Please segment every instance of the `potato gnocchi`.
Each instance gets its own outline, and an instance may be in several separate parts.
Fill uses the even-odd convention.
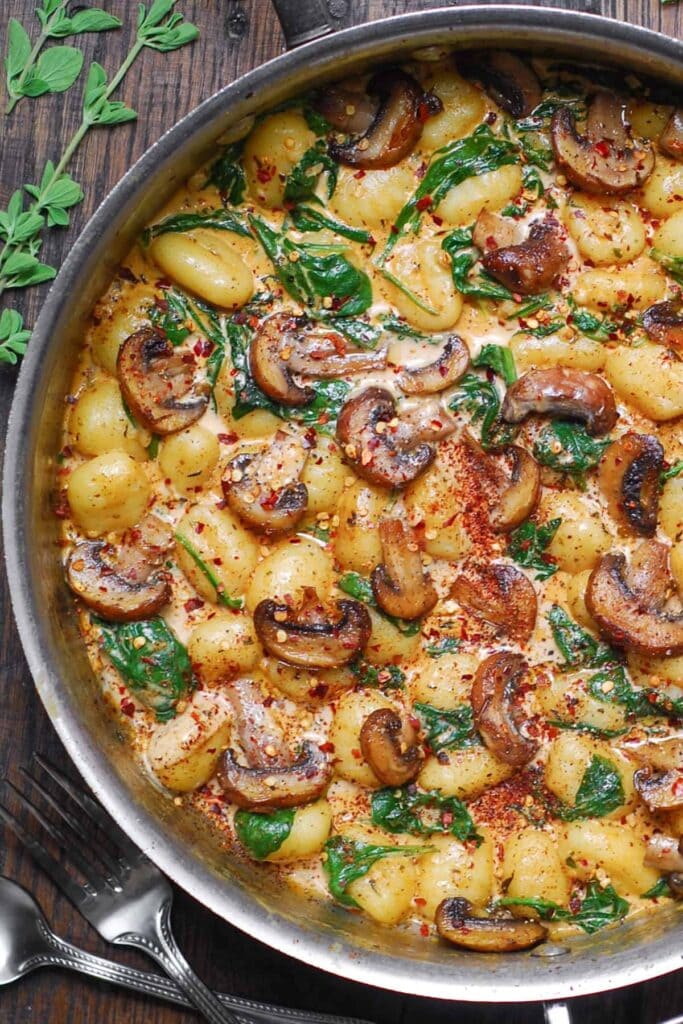
[[[596,89],[593,70],[505,52],[444,53],[333,84],[245,125],[243,137],[220,147],[149,225],[94,312],[68,403],[58,470],[65,567],[89,655],[141,767],[173,801],[191,803],[232,848],[304,892],[375,921],[483,952],[525,950],[550,937],[597,929],[683,896],[683,181],[681,115],[632,79]]]

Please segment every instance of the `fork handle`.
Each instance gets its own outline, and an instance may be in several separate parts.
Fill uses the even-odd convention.
[[[148,929],[144,932],[126,932],[114,939],[116,945],[129,945],[149,955],[157,962],[185,993],[189,1000],[203,1015],[210,1024],[240,1024],[239,1020],[231,1010],[221,1004],[217,997],[201,980],[186,961],[179,948],[172,933],[170,917],[172,900],[170,898],[162,902],[158,910],[150,920]]]
[[[38,953],[23,964],[26,973],[41,967],[62,967],[112,984],[116,984],[145,995],[161,999],[186,1007],[192,1005],[174,981],[156,973],[142,971],[90,953],[64,940],[45,928],[44,936],[51,951]],[[222,1004],[235,1013],[240,1024],[320,1024],[368,1024],[370,1022],[344,1016],[321,1014],[263,1003],[223,993],[216,993]]]

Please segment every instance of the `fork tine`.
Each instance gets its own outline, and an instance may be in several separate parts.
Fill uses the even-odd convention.
[[[93,849],[92,836],[88,834],[76,817],[63,808],[46,788],[24,767],[20,766],[19,770],[32,786],[36,788],[43,798],[83,842],[90,844],[90,848]],[[97,844],[95,852],[97,856],[111,875],[113,880],[120,880],[122,872],[122,866],[101,844]],[[69,852],[73,854],[73,849],[69,846]]]
[[[4,805],[0,802],[0,818],[11,830],[48,876],[76,907],[80,907],[89,894],[71,878],[59,862],[54,859],[37,839],[27,831],[19,821]]]
[[[92,798],[75,784],[49,761],[35,752],[34,759],[52,778],[57,784],[61,786],[82,809],[85,813],[95,821],[102,831],[130,857],[139,858],[144,856],[139,849],[116,824],[106,811]]]
[[[50,821],[32,801],[12,783],[9,779],[5,778],[3,782],[6,788],[11,790],[17,799],[28,813],[35,818],[47,833],[65,852],[88,881],[89,885],[87,889],[93,894],[101,887],[103,880],[98,874],[92,865],[87,863],[76,845],[57,823]]]

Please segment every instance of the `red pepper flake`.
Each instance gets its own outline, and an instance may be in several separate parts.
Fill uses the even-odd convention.
[[[365,171],[361,169],[356,172],[353,176],[356,180],[361,180],[366,176],[366,172]]]
[[[230,445],[235,443],[239,440],[239,435],[235,432],[228,433],[219,433],[217,436],[219,443],[226,444]]]
[[[193,347],[194,354],[198,357],[209,356],[213,350],[214,347],[212,342],[207,339],[199,339]]]
[[[200,534],[204,531],[205,525],[205,524],[201,522],[194,524],[194,529],[195,533]]]
[[[597,153],[601,156],[605,158],[609,156],[610,150],[608,143],[604,140],[600,140],[594,144],[594,148]]]
[[[439,227],[443,225],[443,218],[435,214],[432,214],[432,220],[435,225]]]
[[[351,751],[352,756],[357,760],[361,760],[362,759],[362,755],[360,750],[354,747]]]
[[[258,165],[257,172],[257,178],[259,182],[265,184],[272,180],[276,173],[276,169],[275,165],[262,163],[257,161]]]
[[[204,601],[198,598],[192,598],[185,602],[184,607],[185,611],[189,614],[198,609],[202,608],[204,605]]]
[[[329,741],[327,741],[319,745],[320,750],[325,753],[334,753],[336,748],[335,749],[335,744]]]
[[[70,509],[66,495],[66,491],[61,491],[54,507],[54,513],[57,518],[64,519],[68,517],[70,513]]]
[[[426,899],[422,897],[419,897],[415,896],[413,902],[418,906],[425,906],[426,904]]]
[[[422,937],[429,937],[430,932],[428,924],[422,923],[420,926],[420,933]]]
[[[134,717],[135,711],[135,704],[131,700],[127,699],[123,699],[120,705],[120,709],[123,714],[130,718]]]
[[[267,708],[271,707],[274,702],[274,698],[273,697],[269,695],[263,701],[263,706]]]
[[[426,195],[417,201],[416,205],[416,209],[421,212],[425,211],[430,207],[432,203],[432,199],[431,195]]]

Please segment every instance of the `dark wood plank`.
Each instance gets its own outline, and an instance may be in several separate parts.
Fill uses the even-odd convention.
[[[119,94],[139,111],[139,121],[115,130],[94,132],[79,152],[71,173],[85,185],[86,201],[74,213],[71,229],[52,233],[44,254],[58,265],[80,229],[110,187],[167,127],[222,85],[282,50],[282,35],[268,0],[186,0],[181,8],[203,30],[200,41],[168,58],[148,51],[130,72]],[[501,1007],[444,1003],[394,995],[340,980],[299,964],[246,937],[195,903],[187,894],[177,892],[175,922],[179,941],[190,959],[211,984],[239,994],[319,1011],[357,1013],[383,1024],[445,1024],[456,1019],[463,1024],[493,1024],[501,1019]],[[196,1016],[60,971],[44,971],[0,992],[0,1021],[6,1024],[185,1024]],[[34,691],[12,620],[4,574],[0,574],[0,760],[3,775],[28,762],[34,749],[58,759],[65,756]],[[60,156],[60,141],[69,136],[80,120],[77,92],[20,104],[12,118],[1,123],[0,201],[4,204],[18,183],[35,180],[46,159]],[[683,973],[632,988],[577,1000],[573,1013],[580,1024],[658,1024],[683,1010]],[[112,954],[13,843],[0,832],[0,870],[22,882],[36,894],[55,930],[96,953]],[[565,6],[626,20],[679,37],[683,35],[683,4],[662,6],[655,0],[567,0]],[[117,67],[129,44],[136,5],[125,0],[107,0],[105,7],[126,20],[124,31],[80,39],[87,60],[98,59],[110,72]],[[329,0],[340,24],[347,25],[435,5],[426,0]],[[35,288],[9,298],[31,324],[47,289]],[[541,1008],[533,1005],[506,1006],[503,1012],[507,1024],[529,1024],[541,1020]],[[10,13],[31,24],[34,0],[4,0],[0,28],[3,33]],[[0,410],[5,421],[15,378],[14,370],[0,367]],[[116,950],[118,960],[146,967],[136,954]]]

